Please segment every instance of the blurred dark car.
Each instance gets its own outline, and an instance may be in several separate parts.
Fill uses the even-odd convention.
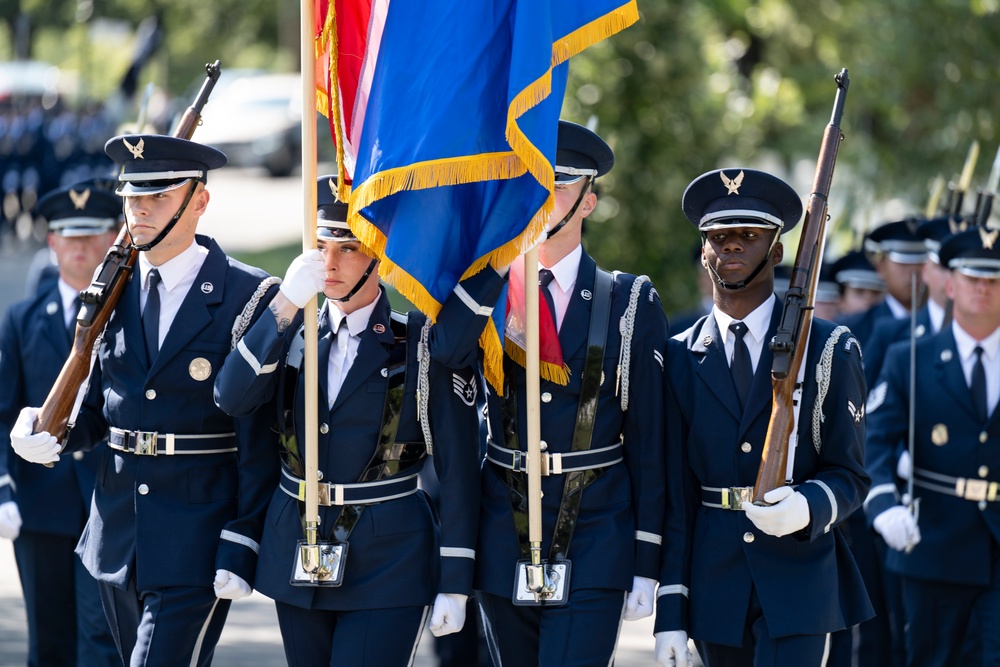
[[[196,132],[195,140],[222,150],[228,157],[230,165],[238,167],[264,168],[271,177],[288,176],[301,162],[301,85],[298,73],[276,74],[253,71],[223,69],[220,79],[202,113],[202,124]]]

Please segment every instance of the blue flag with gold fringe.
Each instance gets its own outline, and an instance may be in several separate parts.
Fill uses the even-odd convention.
[[[382,259],[380,276],[433,319],[458,282],[491,264],[506,266],[540,237],[552,209],[557,128],[566,83],[568,58],[639,20],[635,0],[500,0],[489,2],[462,0],[318,0],[317,55],[324,73],[316,83],[337,144],[342,199],[349,199],[351,230]],[[488,378],[496,387],[502,374],[502,353],[497,329],[490,325],[482,338]]]

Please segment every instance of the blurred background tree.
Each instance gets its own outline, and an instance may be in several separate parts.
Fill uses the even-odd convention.
[[[641,22],[573,59],[563,117],[595,127],[616,151],[616,167],[600,184],[600,206],[588,222],[586,244],[601,264],[651,276],[670,311],[696,301],[691,256],[699,237],[679,209],[685,184],[706,170],[733,165],[768,169],[783,177],[807,198],[822,132],[828,122],[835,91],[833,76],[845,66],[852,80],[843,123],[844,135],[830,201],[832,255],[843,253],[868,226],[925,209],[933,178],[956,179],[973,139],[984,147],[974,183],[983,185],[998,141],[996,90],[1000,81],[1000,0],[639,0]],[[163,44],[141,74],[140,85],[150,80],[169,95],[182,95],[202,78],[204,63],[219,58],[225,67],[260,67],[277,71],[295,71],[298,59],[298,3],[257,0],[0,0],[0,60],[29,57],[53,63],[77,75],[77,93],[102,100],[118,86],[133,57],[141,22],[155,16],[163,29]],[[792,255],[796,238],[785,240]]]

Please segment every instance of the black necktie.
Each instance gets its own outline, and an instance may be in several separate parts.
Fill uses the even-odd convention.
[[[148,294],[145,307],[142,316],[143,329],[148,359],[153,360],[158,352],[159,336],[160,298],[158,291],[158,285],[160,281],[160,277],[156,269],[152,269],[148,276]]]
[[[539,269],[539,281],[540,291],[547,305],[552,318],[553,324],[557,328],[557,323],[556,312],[553,298],[548,286],[554,280],[554,275],[552,271],[547,269]]]
[[[75,335],[77,323],[77,319],[80,309],[82,306],[82,301],[78,295],[72,302],[70,312],[71,318],[67,327],[71,341],[75,339]]]
[[[749,328],[742,322],[734,322],[729,325],[729,329],[735,336],[734,349],[732,361],[730,368],[741,406],[745,407],[752,382],[753,370],[749,350],[745,342],[744,337]]]
[[[986,381],[985,369],[982,360],[983,348],[977,345],[974,350],[976,357],[973,367],[970,386],[974,405],[979,416],[981,422],[985,423],[988,417]]]

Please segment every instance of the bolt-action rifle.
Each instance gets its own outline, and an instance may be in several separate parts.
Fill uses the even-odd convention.
[[[829,193],[840,142],[843,138],[840,126],[849,81],[847,69],[843,69],[835,78],[837,89],[831,120],[825,130],[790,281],[779,326],[769,346],[773,353],[772,378],[773,403],[769,424],[753,494],[753,503],[764,504],[763,496],[769,491],[785,485],[790,440],[796,428],[795,396],[799,373],[805,358],[815,298],[815,292],[822,261]]]
[[[92,370],[92,361],[100,339],[132,275],[138,252],[130,237],[126,223],[98,269],[90,286],[80,293],[82,305],[77,316],[77,323],[71,352],[40,410],[34,428],[35,432],[45,431],[56,437],[63,446],[70,427],[70,420],[76,413],[83,398],[82,390]],[[185,111],[172,136],[190,140],[201,121],[201,113],[220,75],[220,61],[206,64],[206,79],[192,105]]]

